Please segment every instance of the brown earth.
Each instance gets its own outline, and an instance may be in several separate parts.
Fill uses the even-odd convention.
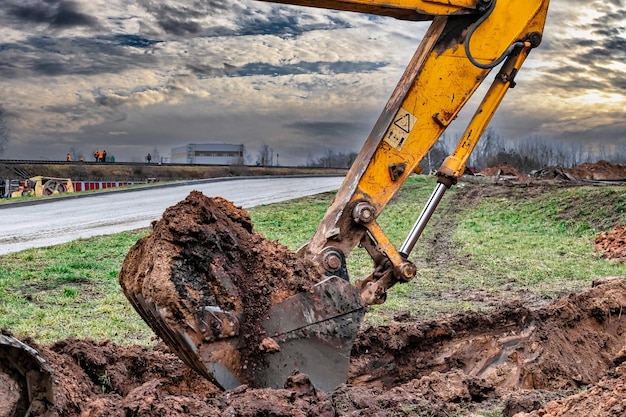
[[[31,341],[52,368],[57,382],[55,387],[56,411],[61,416],[354,416],[435,416],[469,415],[478,407],[486,407],[495,402],[504,404],[504,415],[511,416],[519,412],[532,412],[531,416],[624,416],[626,319],[621,313],[626,306],[626,278],[613,278],[596,282],[592,288],[582,293],[569,296],[541,309],[530,311],[519,305],[502,305],[491,313],[471,313],[424,321],[405,316],[386,326],[364,326],[353,349],[349,382],[326,394],[314,389],[303,374],[294,375],[284,389],[254,389],[244,385],[224,393],[185,366],[162,343],[152,350],[136,346],[124,347],[105,341],[67,339],[48,346],[38,346]],[[591,388],[572,396],[561,398],[586,386]],[[540,411],[546,400],[559,398]]]
[[[585,163],[571,168],[555,167],[547,167],[535,173],[534,176],[539,178],[550,179],[575,180],[622,180],[626,179],[626,165],[612,164],[606,161],[599,161],[594,163]]]
[[[544,179],[573,181],[580,180],[591,180],[595,181],[608,180],[626,180],[626,166],[612,163],[602,160],[594,163],[584,163],[575,167],[567,168],[559,166],[550,166],[532,173],[532,177]],[[498,164],[486,168],[476,174],[480,176],[495,177],[503,176],[507,177],[511,176],[520,178],[525,177],[516,168],[507,164]]]
[[[626,332],[626,277],[597,279],[589,290],[562,298],[555,303],[532,310],[520,303],[501,304],[487,313],[473,312],[423,320],[399,313],[390,324],[382,326],[362,325],[352,351],[348,382],[327,393],[313,388],[304,374],[293,375],[283,389],[265,389],[243,386],[224,392],[188,368],[162,343],[151,349],[136,346],[124,347],[105,341],[67,339],[43,347],[30,340],[25,341],[39,350],[55,373],[55,405],[48,415],[75,416],[428,416],[470,416],[474,411],[502,406],[504,416],[626,416],[625,390]],[[191,294],[193,302],[215,304],[219,298],[224,309],[262,314],[269,304],[309,286],[313,277],[309,270],[291,275],[305,265],[277,242],[266,241],[254,232],[247,213],[224,200],[193,194],[154,226],[153,235],[138,243],[129,253],[120,277],[127,290],[164,300],[173,311],[181,311],[187,322],[194,305],[178,300],[178,294]],[[248,334],[253,342],[237,361],[253,358],[260,346],[268,346],[256,332],[258,321],[243,322],[241,335]],[[531,182],[520,187],[491,187],[489,193],[526,196],[544,187]],[[225,275],[243,277],[233,283],[243,298],[231,300],[220,291],[233,291],[214,280]],[[260,255],[254,248],[263,248],[270,256]],[[219,339],[221,328],[215,334],[203,337]],[[564,186],[553,182],[548,187]],[[189,280],[181,284],[182,276]]]
[[[622,225],[616,225],[610,232],[603,233],[596,237],[595,242],[595,248],[602,253],[602,255],[608,259],[614,260],[617,262],[626,262],[626,226]]]
[[[475,175],[486,176],[521,176],[520,172],[514,167],[507,164],[498,164],[484,169]]]
[[[220,362],[227,363],[237,380],[251,384],[258,369],[263,367],[263,352],[277,343],[264,336],[262,324],[271,306],[306,290],[321,279],[321,272],[313,262],[305,260],[277,242],[270,242],[252,230],[252,222],[247,212],[222,198],[209,198],[194,190],[186,199],[167,209],[160,220],[154,224],[152,233],[135,244],[128,253],[121,269],[119,280],[125,294],[142,316],[161,337],[180,346],[180,352],[186,351],[186,343],[159,330],[165,326],[183,330],[194,346],[213,341],[215,348],[200,351],[204,357],[219,358]],[[202,364],[190,359],[189,364],[204,374],[210,374]],[[199,314],[199,306],[211,306],[211,312]]]

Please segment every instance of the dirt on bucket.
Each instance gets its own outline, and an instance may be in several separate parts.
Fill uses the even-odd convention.
[[[291,296],[304,291],[322,279],[322,274],[314,263],[298,256],[279,243],[269,241],[252,231],[252,222],[247,212],[221,197],[209,198],[194,190],[186,199],[167,209],[160,220],[154,223],[152,233],[135,244],[126,256],[119,277],[124,292],[136,309],[159,336],[177,346],[176,350],[188,364],[209,377],[210,373],[200,361],[196,361],[192,352],[211,343],[210,351],[199,351],[204,360],[226,363],[238,381],[254,385],[254,373],[264,365],[262,355],[269,349],[276,349],[277,343],[265,334],[263,324],[271,307]],[[177,335],[184,331],[184,339]]]

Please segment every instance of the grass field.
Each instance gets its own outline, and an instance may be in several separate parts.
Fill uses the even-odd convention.
[[[626,275],[626,266],[609,262],[593,251],[594,236],[626,221],[624,190],[618,187],[506,187],[502,185],[463,183],[448,192],[411,256],[418,267],[418,276],[413,282],[393,287],[385,305],[373,307],[365,318],[372,323],[384,323],[400,311],[409,311],[413,316],[428,318],[444,313],[488,309],[503,301],[520,300],[528,305],[537,306],[573,291],[588,287],[591,280],[599,276]],[[152,344],[152,333],[127,302],[117,282],[117,276],[127,250],[149,230],[140,230],[109,236],[91,238],[49,248],[28,250],[0,257],[0,326],[18,335],[27,335],[44,344],[68,337],[102,339],[109,339],[121,344]],[[331,193],[250,209],[256,231],[296,251],[311,236],[332,199]],[[398,248],[435,185],[434,178],[419,176],[410,179],[381,216],[378,221]],[[348,259],[351,278],[364,277],[370,272],[371,263],[363,250],[357,248]]]

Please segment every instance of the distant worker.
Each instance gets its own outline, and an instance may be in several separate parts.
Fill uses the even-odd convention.
[[[99,150],[96,150],[94,153],[94,157],[96,162],[100,161],[99,160]]]
[[[106,150],[103,150],[102,155],[102,162],[106,162],[106,157],[107,155]]]
[[[150,163],[152,158],[151,154],[149,152],[146,157],[147,162]]]
[[[71,161],[72,159],[70,153],[68,153],[67,156],[67,161]]]

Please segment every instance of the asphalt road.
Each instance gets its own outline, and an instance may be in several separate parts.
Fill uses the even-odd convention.
[[[221,196],[245,208],[336,190],[341,184],[343,177],[297,177],[271,178],[265,178],[191,181],[182,185],[139,189],[79,195],[75,194],[68,198],[37,200],[36,204],[12,204],[0,205],[0,255],[11,253],[30,248],[51,246],[93,236],[119,233],[125,231],[148,227],[152,221],[160,218],[165,209],[184,199],[193,190],[197,190],[208,196]]]

